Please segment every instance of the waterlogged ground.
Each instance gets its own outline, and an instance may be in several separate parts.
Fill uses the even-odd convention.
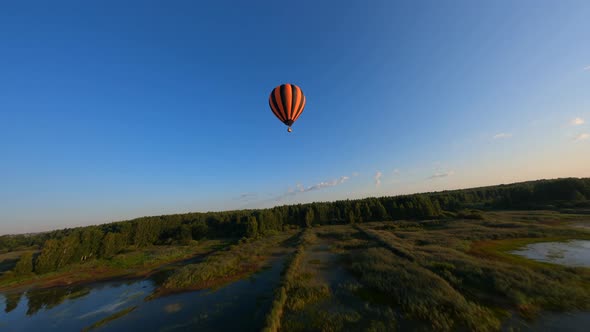
[[[0,331],[79,331],[105,319],[100,331],[124,331],[140,329],[144,331],[180,331],[188,329],[257,331],[261,328],[283,266],[284,256],[279,256],[270,260],[262,270],[246,278],[218,288],[175,294],[147,301],[145,300],[157,286],[157,281],[152,279],[121,282],[109,282],[87,286],[67,287],[45,290],[31,290],[22,294],[2,294],[0,300],[8,305],[0,314]],[[109,321],[109,317],[125,311],[125,315]]]
[[[249,277],[214,290],[209,289],[170,295],[143,303],[134,311],[106,325],[101,331],[130,331],[134,330],[151,331],[184,331],[189,330],[212,331],[259,331],[263,325],[266,313],[269,309],[272,298],[273,291],[277,284],[283,265],[284,257],[270,261],[268,267]]]
[[[214,331],[223,330],[258,331],[263,327],[265,316],[268,311],[287,256],[292,250],[289,246],[289,233],[236,246],[251,248],[266,245],[264,252],[258,252],[256,256],[257,264],[239,278],[233,278],[217,283],[214,288],[208,288],[195,291],[186,290],[165,295],[153,296],[179,267],[206,264],[211,256],[199,256],[177,263],[164,265],[147,278],[122,281],[106,281],[83,285],[56,287],[44,289],[31,288],[23,292],[6,292],[0,295],[0,303],[5,303],[5,310],[0,313],[0,331],[78,331],[82,330],[121,331],[131,330],[156,331],[171,331],[198,330]],[[228,249],[221,247],[220,252]],[[269,248],[268,243],[274,243]]]
[[[574,241],[562,242],[546,242],[530,244],[523,248],[510,252],[513,254],[522,256],[531,259],[539,261],[577,267],[590,267],[590,240],[572,240]]]
[[[0,331],[78,331],[86,329],[105,331],[181,331],[188,330],[211,331],[258,331],[264,328],[271,317],[278,320],[279,331],[388,331],[399,330],[556,331],[586,331],[590,323],[590,232],[561,222],[560,216],[543,212],[493,212],[480,220],[414,221],[387,222],[313,227],[301,235],[285,234],[240,243],[200,258],[181,262],[142,279],[100,282],[87,285],[57,287],[40,290],[30,289],[22,293],[8,292],[0,296],[6,307],[0,314]],[[275,302],[279,285],[286,285],[286,300]],[[277,303],[282,303],[278,318],[268,314]],[[589,224],[584,220],[575,219],[576,224]],[[287,266],[292,273],[281,274]],[[538,264],[536,260],[558,264]],[[240,257],[237,263],[227,257]]]
[[[22,294],[2,294],[6,303],[5,311],[0,312],[0,329],[4,331],[79,331],[83,328],[124,309],[142,304],[144,298],[150,294],[154,287],[153,280],[140,280],[136,281],[101,283],[89,286],[65,287],[43,290],[30,290]]]
[[[514,317],[506,322],[505,325],[504,331],[518,331],[541,332],[553,332],[557,331],[562,332],[587,332],[590,325],[590,312],[557,313],[551,312],[545,312],[536,319],[532,321],[528,321],[518,317]]]

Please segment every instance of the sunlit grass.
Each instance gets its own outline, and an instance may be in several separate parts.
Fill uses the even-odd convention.
[[[167,279],[164,283],[161,291],[179,290],[186,288],[202,288],[211,286],[219,281],[227,280],[231,280],[233,276],[254,271],[260,267],[261,259],[267,255],[272,248],[277,246],[281,242],[286,240],[294,233],[285,233],[262,238],[240,241],[242,242],[231,246],[226,250],[218,251],[209,256],[203,262],[187,265],[179,269]]]

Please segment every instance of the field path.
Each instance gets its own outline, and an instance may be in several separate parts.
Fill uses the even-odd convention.
[[[372,324],[378,319],[383,317],[383,312],[388,310],[380,306],[367,303],[361,299],[357,293],[360,286],[356,279],[347,269],[347,253],[357,249],[348,248],[343,251],[342,246],[353,246],[361,242],[367,244],[367,240],[358,240],[364,235],[349,225],[335,225],[333,226],[323,226],[312,230],[315,236],[314,241],[306,246],[298,269],[294,287],[289,291],[285,313],[282,322],[281,331],[307,331],[311,329],[321,331],[339,331],[364,330],[369,327],[377,327]]]

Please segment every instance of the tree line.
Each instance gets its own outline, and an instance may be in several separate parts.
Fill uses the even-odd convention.
[[[69,264],[100,258],[108,259],[130,247],[139,248],[155,245],[188,244],[192,241],[207,238],[236,237],[254,237],[282,231],[289,227],[307,227],[320,224],[336,224],[405,219],[434,219],[448,216],[467,208],[492,209],[523,209],[572,207],[579,206],[590,207],[590,178],[567,178],[552,180],[542,180],[511,184],[451,191],[371,198],[279,206],[267,209],[243,210],[216,212],[179,214],[145,217],[95,226],[81,227],[31,235],[8,235],[0,237],[0,250],[9,251],[21,247],[37,247],[41,249],[38,255],[23,255],[14,270],[15,275],[40,274],[55,271]]]

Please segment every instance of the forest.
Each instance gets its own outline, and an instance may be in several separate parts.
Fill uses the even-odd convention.
[[[327,202],[279,206],[267,209],[261,209],[151,216],[100,225],[65,229],[36,234],[4,235],[0,237],[0,253],[32,248],[38,251],[23,254],[4,278],[10,278],[44,274],[58,270],[70,264],[90,261],[98,258],[108,259],[131,247],[137,249],[153,246],[164,246],[176,244],[186,244],[204,239],[229,238],[254,238],[279,233],[289,229],[329,224],[357,224],[376,221],[413,220],[428,220],[459,217],[467,219],[481,219],[481,211],[521,209],[525,210],[542,209],[566,212],[570,209],[590,209],[590,178],[564,178],[551,180],[542,180],[469,189]]]

